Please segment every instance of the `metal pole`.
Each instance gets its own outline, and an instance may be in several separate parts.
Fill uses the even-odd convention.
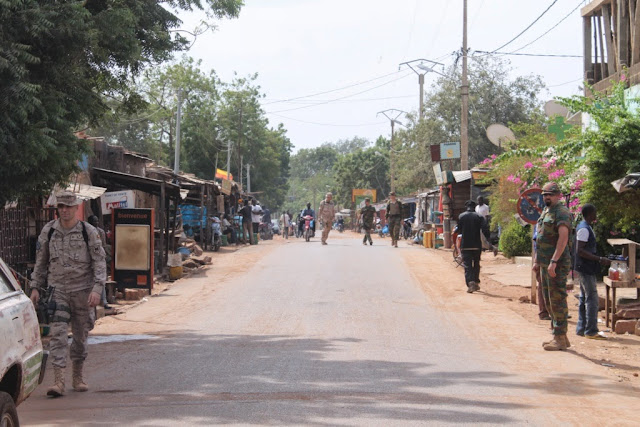
[[[469,88],[467,62],[467,55],[468,51],[467,42],[467,0],[463,0],[463,37],[462,60],[462,74],[461,97],[462,104],[461,117],[461,170],[469,170],[469,151],[468,128],[468,112],[469,108],[468,104]]]
[[[178,175],[180,168],[179,169],[180,155],[180,139],[181,133],[180,131],[181,117],[182,89],[178,89],[178,94],[177,92],[178,100],[177,112],[176,131],[176,138],[174,168],[174,174]]]
[[[240,178],[239,182],[241,186],[243,182],[243,155],[241,155],[240,158],[240,170],[239,168],[240,174]]]
[[[227,163],[226,167],[227,179],[230,179],[230,163],[232,150],[231,146],[232,147],[231,139],[228,139],[228,144],[227,153]]]
[[[391,120],[391,138],[390,147],[391,149],[389,154],[390,156],[390,179],[391,177],[390,189],[392,192],[395,191],[395,176],[394,141],[394,130],[395,120]]]

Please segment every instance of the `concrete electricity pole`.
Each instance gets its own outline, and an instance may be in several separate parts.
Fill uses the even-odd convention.
[[[462,59],[462,73],[461,96],[462,105],[461,110],[461,170],[469,170],[469,151],[468,128],[469,96],[469,88],[467,62],[468,49],[467,42],[467,0],[463,0],[463,36]]]
[[[174,168],[174,174],[178,175],[180,169],[179,165],[180,161],[180,141],[181,133],[180,129],[181,121],[181,116],[182,106],[181,108],[182,100],[182,89],[178,89],[177,93],[178,101],[177,109],[176,128],[176,143],[175,147]]]
[[[391,128],[391,132],[390,151],[389,155],[390,167],[390,191],[395,191],[395,160],[394,151],[395,129],[395,123],[401,124],[397,119],[403,114],[407,114],[406,112],[401,110],[395,109],[389,109],[382,111],[378,112],[377,115],[382,114],[388,119],[390,120]]]
[[[419,98],[419,115],[420,121],[424,116],[424,77],[428,72],[433,71],[441,75],[444,75],[438,72],[433,69],[436,65],[444,66],[443,64],[433,61],[421,58],[405,62],[399,64],[399,69],[401,69],[403,65],[407,66],[419,76],[420,97]],[[421,72],[415,69],[418,68],[423,71]],[[419,64],[415,65],[416,61]],[[425,62],[429,64],[427,66]]]
[[[246,164],[247,176],[247,192],[250,193],[251,193],[251,187],[250,168],[250,164],[248,163]]]

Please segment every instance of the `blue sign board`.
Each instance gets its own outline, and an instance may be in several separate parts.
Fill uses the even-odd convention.
[[[545,206],[542,194],[542,190],[538,188],[530,189],[522,193],[517,202],[517,210],[521,219],[530,224],[536,224]]]
[[[446,142],[440,144],[441,161],[442,160],[458,159],[461,157],[460,150],[460,142]]]

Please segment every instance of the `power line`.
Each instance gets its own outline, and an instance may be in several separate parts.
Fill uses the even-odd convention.
[[[291,101],[292,104],[315,105],[319,103],[330,102],[338,102],[342,103],[357,102],[374,101],[395,99],[412,98],[416,95],[404,95],[402,96],[385,97],[377,98],[368,98],[348,99],[337,101],[325,100],[327,99],[313,100]]]
[[[269,102],[263,105],[268,105],[276,103],[285,102],[306,98],[314,97],[320,95],[331,93],[358,86],[374,81],[379,80],[392,75],[398,74],[401,71],[397,71],[390,73],[367,80],[342,87],[339,88],[307,95],[290,98],[282,100]]]
[[[547,86],[547,88],[551,88],[564,86],[572,83],[581,82],[583,81],[583,78],[578,78],[580,79],[577,79],[558,84]]]
[[[358,124],[345,124],[325,123],[321,123],[296,119],[278,114],[274,113],[266,113],[268,114],[285,119],[303,123],[321,126],[344,127],[358,127],[377,126],[386,124],[386,122],[377,122]]]
[[[516,40],[532,27],[556,4],[558,0],[554,0],[537,18],[522,31],[508,42],[488,53],[491,54],[495,53],[500,50],[512,43]]]
[[[394,82],[405,78],[412,74],[411,72],[405,74],[397,78],[381,84],[365,90],[338,98],[315,104],[281,110],[270,112],[273,113],[278,113],[292,111],[309,108],[326,104],[355,96],[364,93],[371,91]]]
[[[537,38],[523,46],[511,52],[511,53],[515,53],[520,51],[525,48],[533,44],[548,34],[556,28],[567,19],[577,10],[582,6],[583,2],[583,0],[581,0],[577,6],[570,12],[552,27]]]
[[[583,55],[552,54],[546,54],[524,53],[503,52],[499,52],[493,51],[494,52],[482,51],[478,50],[474,52],[485,54],[481,56],[493,55],[492,54],[498,55],[515,56],[538,57],[566,58],[583,58]]]

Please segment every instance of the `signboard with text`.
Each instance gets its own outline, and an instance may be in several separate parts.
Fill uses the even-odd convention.
[[[110,214],[113,209],[130,209],[135,208],[135,194],[133,190],[123,190],[125,191],[107,192],[103,193],[100,197],[101,201],[102,215]]]
[[[461,157],[460,150],[460,142],[446,142],[440,144],[440,154],[441,160],[445,160],[458,159]]]

